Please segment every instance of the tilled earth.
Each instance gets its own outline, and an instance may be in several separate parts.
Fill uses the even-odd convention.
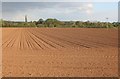
[[[2,28],[2,52],[3,56],[2,62],[3,66],[2,67],[3,77],[32,77],[30,76],[37,77],[117,77],[118,75],[118,33],[117,29],[111,29],[81,28]]]

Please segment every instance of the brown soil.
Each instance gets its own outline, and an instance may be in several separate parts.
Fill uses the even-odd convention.
[[[118,34],[117,29],[104,29],[78,28],[3,28],[2,31],[2,39],[3,65],[2,69],[3,71],[3,76],[8,77],[21,77],[19,76],[26,77],[32,77],[30,76],[37,77],[87,77],[117,77],[118,75],[118,38]]]

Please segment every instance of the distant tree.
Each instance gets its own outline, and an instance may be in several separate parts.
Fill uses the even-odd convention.
[[[45,20],[45,25],[48,27],[56,27],[62,24],[62,22],[60,22],[60,21],[56,19],[48,18],[49,19]]]
[[[81,22],[77,21],[76,20],[75,25],[79,25],[79,23]]]
[[[67,27],[70,28],[68,27],[79,28],[116,28],[120,27],[120,22],[112,22],[114,23],[106,22],[92,22],[88,21],[84,22],[80,21],[60,21],[56,19],[50,18],[46,19],[45,21],[42,19],[37,20],[39,21],[27,22],[28,23],[24,22],[20,22],[10,21],[0,20],[0,25],[2,25],[2,27]]]
[[[41,18],[42,19],[39,19],[37,23],[39,24],[43,24],[44,22],[45,21]]]

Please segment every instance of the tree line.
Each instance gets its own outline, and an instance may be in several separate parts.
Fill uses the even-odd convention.
[[[50,18],[49,18],[45,20],[41,19],[37,20],[39,21],[24,22],[20,22],[10,21],[0,20],[1,27],[56,27],[65,28],[69,27],[74,28],[116,28],[120,26],[120,23],[118,22],[112,22],[114,23],[106,22],[92,22],[88,21],[84,22],[80,21],[60,21],[56,19]]]

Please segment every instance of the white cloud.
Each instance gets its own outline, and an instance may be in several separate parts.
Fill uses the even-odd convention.
[[[81,11],[83,11],[88,14],[92,14],[93,12],[93,4],[91,3],[87,3],[77,8]]]
[[[88,8],[93,8],[93,4],[90,3],[88,4],[87,5]]]

